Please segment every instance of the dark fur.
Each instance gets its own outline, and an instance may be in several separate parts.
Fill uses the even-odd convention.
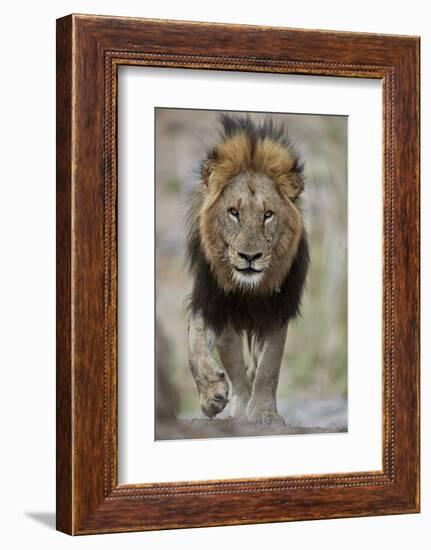
[[[193,289],[189,301],[189,309],[193,314],[201,313],[206,323],[219,334],[229,322],[237,331],[243,330],[255,335],[260,339],[267,333],[284,325],[299,315],[301,298],[309,262],[309,257],[307,239],[304,232],[301,238],[297,254],[279,292],[274,292],[269,296],[262,296],[238,291],[226,293],[219,287],[202,251],[199,236],[196,232],[188,243],[188,256],[194,279]]]

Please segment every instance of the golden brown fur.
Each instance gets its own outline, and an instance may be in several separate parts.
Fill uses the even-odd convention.
[[[281,194],[290,199],[296,199],[303,189],[302,179],[297,171],[296,158],[287,148],[270,137],[266,137],[254,143],[253,138],[244,130],[227,139],[217,146],[215,150],[216,159],[210,159],[206,161],[202,172],[203,180],[210,191],[209,201],[215,201],[223,190],[233,178],[242,172],[251,172],[265,174],[276,184]]]

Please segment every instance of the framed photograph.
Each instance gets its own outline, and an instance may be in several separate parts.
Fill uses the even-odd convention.
[[[419,37],[76,15],[57,20],[57,528],[68,535],[419,512]]]

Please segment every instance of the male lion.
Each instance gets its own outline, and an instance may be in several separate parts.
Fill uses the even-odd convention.
[[[286,128],[268,118],[261,124],[255,124],[250,118],[221,115],[222,129],[219,142],[207,155],[201,166],[201,179],[194,192],[190,211],[187,256],[193,280],[193,290],[190,298],[189,345],[189,362],[198,389],[202,411],[210,418],[222,411],[228,402],[229,387],[225,372],[230,380],[232,395],[232,416],[267,425],[283,425],[285,420],[277,413],[276,396],[280,367],[289,321],[298,315],[301,296],[309,261],[307,241],[298,199],[303,189],[302,167],[288,140]],[[245,332],[252,362],[246,368],[243,357],[243,337]],[[224,371],[212,356],[213,347],[217,348]]]

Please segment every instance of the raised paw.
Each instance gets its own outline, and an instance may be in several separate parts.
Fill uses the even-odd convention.
[[[218,380],[207,382],[200,390],[200,405],[202,410],[207,417],[212,418],[218,414],[224,409],[228,402],[229,390],[228,383],[224,377]]]

